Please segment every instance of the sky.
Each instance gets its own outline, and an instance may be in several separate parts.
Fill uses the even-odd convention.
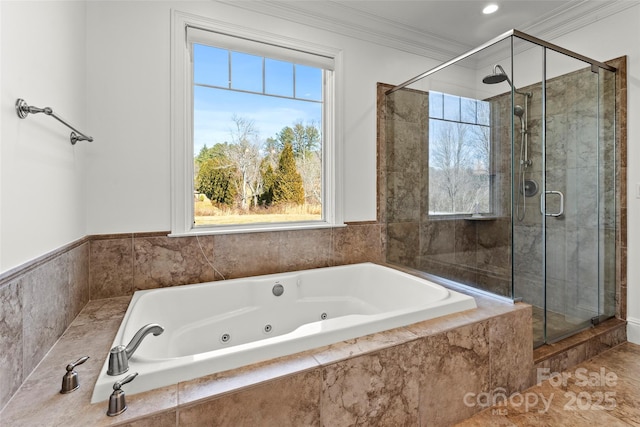
[[[306,124],[321,123],[322,101],[322,74],[320,69],[265,58],[264,65],[261,57],[235,52],[202,45],[194,44],[194,153],[197,154],[205,143],[209,148],[217,143],[231,142],[230,132],[233,126],[232,117],[235,115],[253,120],[262,140],[274,136],[285,127],[301,121]],[[234,89],[244,91],[228,90],[229,85]]]

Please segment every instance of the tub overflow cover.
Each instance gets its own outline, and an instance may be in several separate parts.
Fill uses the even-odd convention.
[[[279,284],[277,284],[273,286],[272,291],[275,296],[280,296],[284,293],[284,289],[283,285]]]

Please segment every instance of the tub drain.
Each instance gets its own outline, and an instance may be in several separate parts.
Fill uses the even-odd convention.
[[[220,341],[223,343],[225,343],[229,342],[231,337],[230,336],[227,332],[220,337]]]
[[[272,326],[269,324],[268,324],[264,326],[264,332],[268,333],[272,331]]]
[[[320,316],[320,317],[322,320],[326,320],[328,316],[326,312],[323,312]]]

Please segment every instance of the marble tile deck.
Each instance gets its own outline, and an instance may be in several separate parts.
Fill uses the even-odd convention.
[[[560,373],[541,371],[542,378],[550,377],[506,401],[493,406],[458,424],[457,427],[514,426],[640,426],[640,346],[630,343],[623,343],[591,359]]]

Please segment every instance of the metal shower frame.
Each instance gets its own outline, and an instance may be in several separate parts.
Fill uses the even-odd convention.
[[[600,69],[616,73],[618,68],[593,59],[527,34],[515,29],[512,29],[473,49],[412,78],[386,91],[384,95],[389,95],[461,61],[495,44],[511,38],[512,42],[511,58],[513,61],[513,37],[523,40],[530,42],[538,46],[589,64],[592,72],[597,74]],[[542,229],[546,228],[547,217],[558,217],[564,214],[563,209],[564,195],[559,191],[547,190],[545,174],[542,174],[542,188],[546,190],[540,199],[540,209],[542,216]],[[543,101],[541,114],[543,118],[541,126],[542,151],[541,170],[546,170],[545,152],[546,140],[546,107]],[[561,207],[559,212],[551,213],[546,212],[546,194],[559,195]],[[543,295],[545,315],[543,320],[544,324],[544,342],[548,341],[547,328],[547,287],[543,286]],[[511,268],[511,300],[520,301],[522,297],[516,297],[515,290],[514,270]],[[608,317],[605,313],[599,313],[599,315],[591,319],[592,325]],[[543,83],[547,79],[546,66],[546,53],[543,60],[542,79]],[[541,247],[547,248],[546,233],[542,233]],[[546,256],[542,257],[542,271],[546,271],[547,267]],[[541,97],[546,100],[546,85],[542,84]],[[513,94],[518,92],[513,82],[511,86],[512,94],[512,107],[514,103]],[[513,203],[511,217],[513,219]],[[512,183],[514,178],[512,170]],[[599,254],[598,259],[603,255]],[[513,128],[513,118],[511,124]]]
[[[512,29],[469,51],[442,64],[408,80],[386,91],[387,95],[404,88],[424,78],[473,55],[486,48],[501,41],[514,36],[571,57],[591,64],[592,71],[595,71],[595,67],[604,69],[610,71],[615,72],[616,68],[607,64],[590,58],[533,36],[527,34],[515,29]]]

